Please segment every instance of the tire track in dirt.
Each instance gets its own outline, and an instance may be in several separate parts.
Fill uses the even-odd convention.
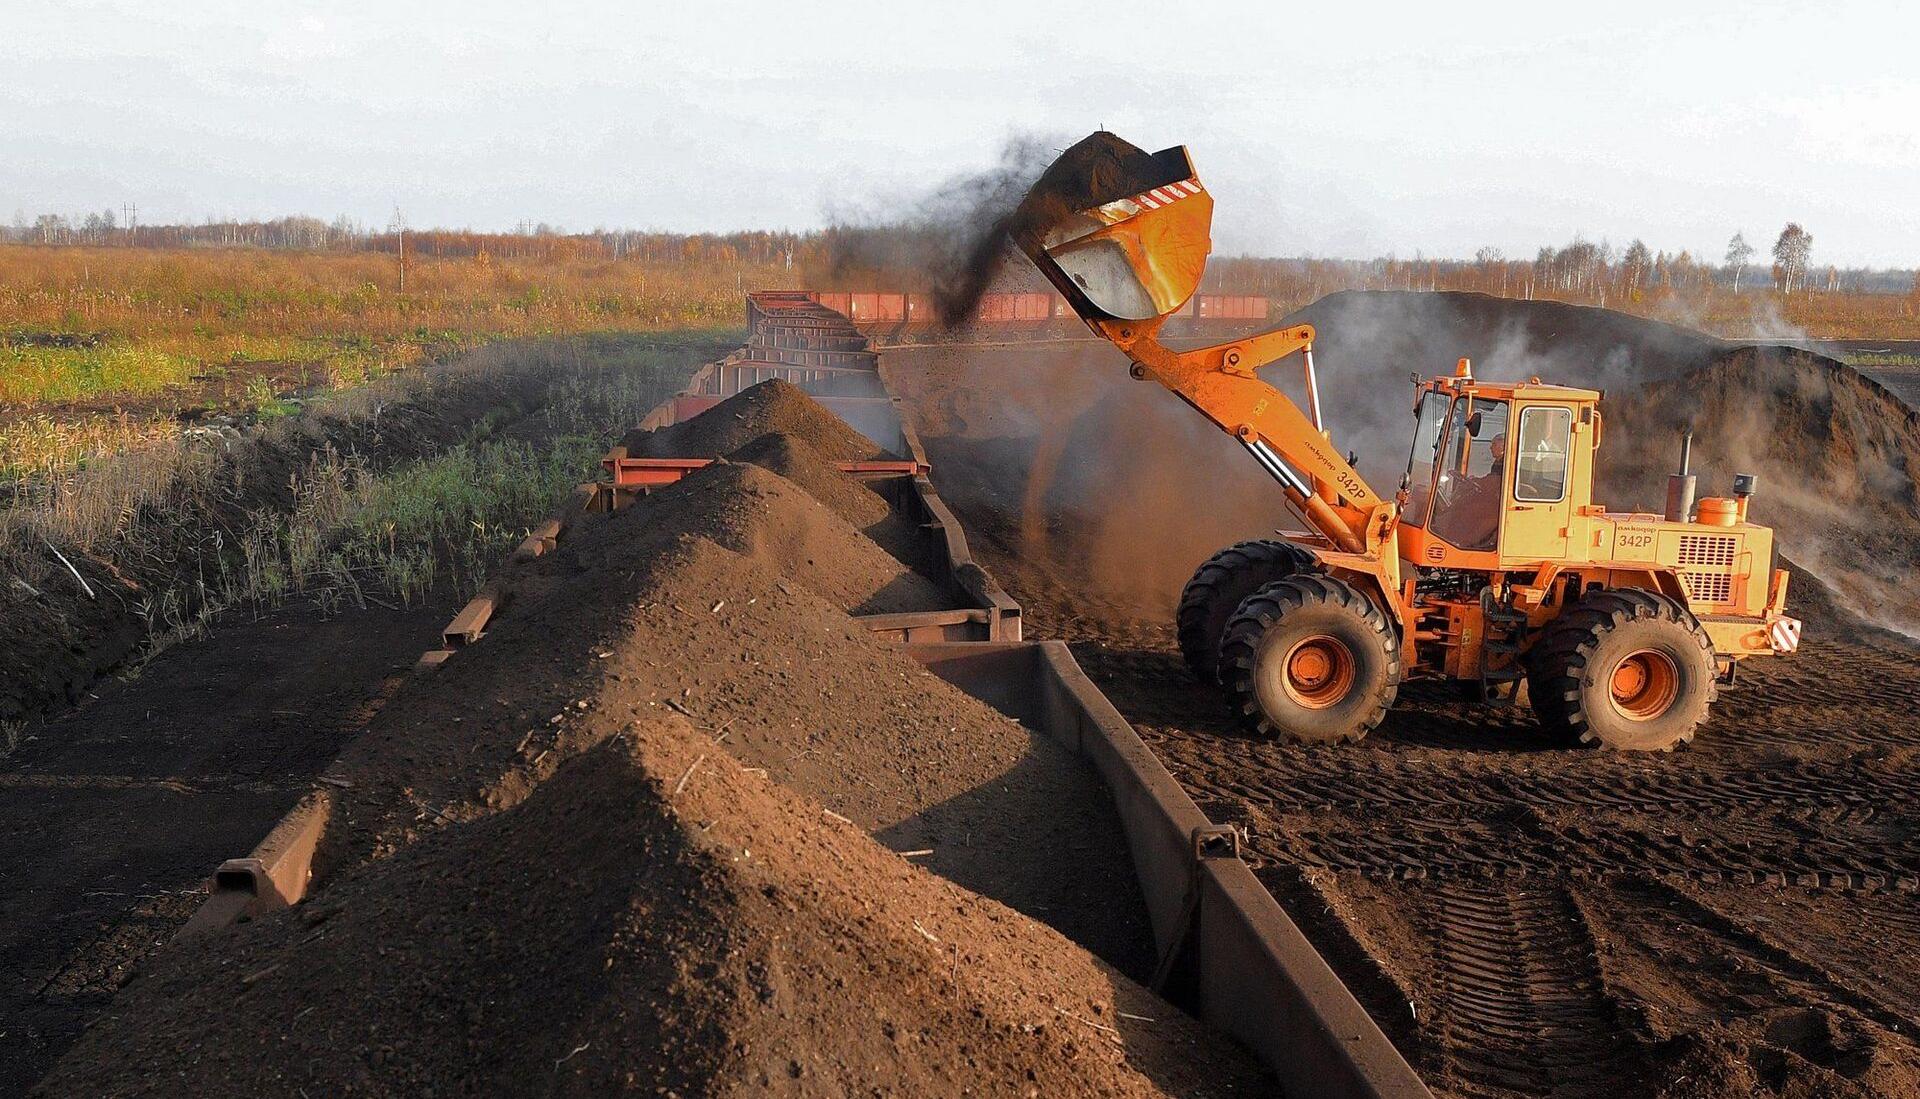
[[[1579,912],[1559,886],[1546,883],[1525,887],[1450,882],[1431,891],[1429,916],[1439,948],[1438,1024],[1452,1053],[1446,1073],[1458,1077],[1464,1094],[1545,1095],[1620,1093],[1642,1068],[1638,1051],[1625,1035],[1598,966],[1594,945]]]
[[[1719,962],[1790,991],[1788,998],[1804,1004],[1846,1008],[1895,1033],[1920,1034],[1920,1014],[1913,999],[1888,992],[1883,980],[1889,958],[1851,956],[1840,937],[1825,937],[1816,943],[1797,939],[1791,925],[1757,915],[1740,903],[1746,898],[1724,891],[1645,880],[1626,883],[1618,894],[1638,899],[1642,908],[1665,911],[1667,918],[1713,936],[1721,951]],[[1897,910],[1906,912],[1906,931],[1920,930],[1920,920],[1911,916],[1911,904],[1899,909],[1900,899],[1888,897],[1886,907],[1874,904],[1883,919]]]

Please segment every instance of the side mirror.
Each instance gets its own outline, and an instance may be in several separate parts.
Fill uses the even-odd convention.
[[[1483,423],[1483,417],[1481,411],[1474,411],[1467,417],[1466,426],[1470,437],[1476,438],[1480,436]]]

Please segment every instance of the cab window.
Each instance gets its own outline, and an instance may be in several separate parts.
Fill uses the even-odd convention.
[[[1560,502],[1566,496],[1572,413],[1570,408],[1535,406],[1523,409],[1520,415],[1515,463],[1514,499],[1519,502],[1542,503]]]
[[[1463,550],[1491,550],[1496,548],[1506,463],[1508,406],[1505,400],[1479,400],[1469,397],[1455,401],[1438,456],[1440,467],[1435,478],[1434,503],[1429,531]]]
[[[1439,458],[1439,448],[1450,405],[1448,398],[1435,393],[1422,394],[1416,414],[1416,428],[1410,456],[1407,477],[1409,500],[1404,512],[1405,520],[1413,526],[1424,526],[1427,522],[1432,496],[1435,466]]]

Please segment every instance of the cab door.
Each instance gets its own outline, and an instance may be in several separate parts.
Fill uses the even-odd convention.
[[[1531,404],[1520,406],[1515,423],[1513,452],[1507,459],[1500,554],[1504,563],[1513,564],[1565,559],[1568,553],[1572,501],[1570,497],[1570,462],[1574,417],[1572,406],[1551,404]]]

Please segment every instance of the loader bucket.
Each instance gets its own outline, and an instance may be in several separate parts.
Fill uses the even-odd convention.
[[[1212,200],[1196,178],[1184,146],[1152,154],[1158,180],[1137,180],[1144,185],[1137,193],[1050,218],[1039,217],[1015,238],[1029,257],[1069,301],[1083,319],[1149,320],[1176,312],[1198,288],[1210,248]],[[1028,208],[1045,210],[1048,196],[1029,194]]]

